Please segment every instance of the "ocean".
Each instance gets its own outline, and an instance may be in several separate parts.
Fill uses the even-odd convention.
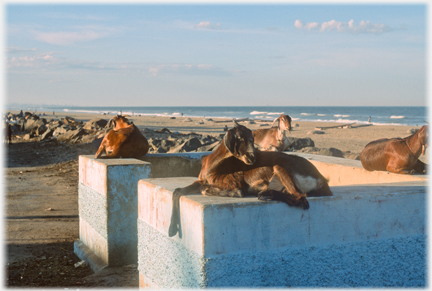
[[[420,126],[424,125],[428,117],[427,107],[339,107],[330,106],[326,107],[296,106],[277,107],[269,106],[231,106],[227,107],[217,106],[209,106],[203,107],[199,106],[169,107],[129,107],[125,106],[109,107],[98,107],[56,106],[33,106],[32,107],[8,108],[11,110],[26,110],[39,112],[46,111],[89,113],[99,113],[116,114],[121,113],[131,115],[164,116],[175,116],[217,118],[215,117],[228,118],[244,118],[273,120],[281,114],[286,114],[290,116],[293,121],[312,121],[346,123],[356,123],[363,124],[368,123],[369,117],[371,123],[377,125],[397,125]]]

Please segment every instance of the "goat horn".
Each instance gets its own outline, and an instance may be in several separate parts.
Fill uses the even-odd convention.
[[[233,118],[233,122],[235,127],[239,126],[239,125]]]

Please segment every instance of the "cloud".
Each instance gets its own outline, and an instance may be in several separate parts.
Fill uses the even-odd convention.
[[[24,53],[33,52],[37,50],[35,48],[29,49],[25,49],[17,47],[8,47],[10,48],[6,48],[6,53],[13,54]]]
[[[209,30],[218,29],[220,27],[220,23],[212,24],[208,21],[202,21],[204,22],[200,22],[200,23],[195,25],[194,28],[199,29],[211,29]]]
[[[43,32],[35,31],[34,33],[35,39],[51,44],[63,46],[70,45],[79,42],[83,42],[90,41],[104,37],[105,37],[109,34],[105,31],[83,30],[76,32]]]
[[[376,24],[371,24],[370,21],[366,21],[362,20],[359,24],[355,24],[353,19],[348,22],[342,22],[334,20],[329,21],[321,23],[311,22],[304,24],[299,20],[294,21],[294,26],[298,29],[302,29],[310,31],[317,31],[322,32],[335,31],[343,33],[345,32],[350,33],[369,33],[378,34],[392,31],[394,29],[389,26],[384,24],[374,23]]]
[[[160,64],[156,65],[152,65],[148,67],[148,72],[155,76],[165,75],[164,76],[173,74],[180,75],[185,75],[210,76],[208,75],[215,76],[226,76],[231,73],[227,71],[209,64],[199,64],[195,65],[191,64]]]

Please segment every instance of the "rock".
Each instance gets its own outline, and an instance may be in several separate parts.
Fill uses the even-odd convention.
[[[412,134],[416,133],[419,129],[414,128],[410,128],[407,132],[408,134]]]
[[[154,131],[157,133],[172,133],[169,129],[165,128],[163,128],[159,130]]]
[[[339,157],[343,158],[344,157],[342,151],[338,149],[334,148],[321,148],[319,152],[317,153],[320,155],[324,155],[328,156]]]
[[[197,149],[197,153],[198,152],[213,151],[220,143],[222,141],[218,141],[211,143],[202,145],[202,146]]]
[[[193,119],[187,118],[182,121],[184,122],[192,122],[192,120]]]
[[[199,139],[195,137],[189,139],[172,149],[170,149],[169,153],[183,152],[187,152],[196,151],[199,147],[203,146],[202,145]]]
[[[49,123],[48,126],[49,129],[54,131],[54,130],[64,124],[60,121],[53,121]]]
[[[176,142],[172,140],[167,140],[165,139],[160,142],[160,148],[161,148],[167,152],[168,152],[170,148],[176,146]]]
[[[92,129],[96,129],[96,130],[104,128],[108,123],[108,121],[104,119],[93,119],[87,122],[86,122],[83,128],[86,129],[90,130]]]
[[[66,124],[75,123],[75,118],[67,116],[63,119],[63,123]]]
[[[41,139],[41,140],[45,140],[50,138],[50,136],[51,138],[53,134],[53,130],[48,129],[42,134]]]
[[[30,132],[34,131],[35,132],[37,128],[41,125],[45,125],[46,122],[43,122],[47,120],[41,119],[37,119],[29,118],[24,124],[24,131],[26,132]]]
[[[348,159],[359,160],[360,160],[360,158],[359,154],[351,153],[345,154],[344,152],[344,158]]]
[[[58,127],[54,130],[53,135],[55,137],[59,135],[64,134],[67,132],[68,129],[69,128],[63,125],[59,127]]]
[[[308,138],[303,138],[287,137],[289,144],[288,148],[294,149],[298,150],[307,147],[314,147],[315,145],[312,139]]]
[[[271,125],[266,123],[262,123],[258,126],[269,126]]]
[[[170,119],[176,119],[176,117],[170,117]]]
[[[308,131],[307,134],[307,135],[316,134],[325,134],[325,132],[324,131],[316,130],[310,130],[312,131]]]
[[[26,134],[23,136],[23,140],[28,140],[33,137],[31,134]]]
[[[298,127],[299,127],[299,124],[297,123],[293,126]]]
[[[43,124],[39,126],[38,127],[36,130],[36,134],[37,136],[41,136],[42,134],[48,130],[47,126]]]

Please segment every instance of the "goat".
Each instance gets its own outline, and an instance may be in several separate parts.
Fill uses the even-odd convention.
[[[147,140],[140,131],[134,124],[129,124],[126,116],[118,115],[109,120],[108,127],[114,126],[114,128],[107,133],[103,139],[99,148],[95,155],[95,158],[100,158],[105,149],[106,154],[106,158],[138,158],[146,154],[150,148]]]
[[[415,133],[405,138],[380,139],[367,144],[360,154],[360,160],[364,168],[369,171],[387,171],[401,174],[426,173],[426,164],[422,162],[418,159],[421,153],[424,155],[427,145],[427,141],[428,135],[426,125]]]
[[[305,196],[332,196],[331,191],[326,180],[312,164],[304,158],[279,152],[272,152],[260,151],[254,147],[254,140],[252,132],[244,126],[235,123],[234,128],[228,130],[219,146],[209,155],[202,158],[202,167],[197,181],[187,187],[174,189],[172,201],[172,215],[169,230],[169,236],[174,236],[179,230],[180,225],[179,200],[181,196],[200,192],[205,196],[239,197],[252,196],[258,196],[258,200],[272,200],[283,201],[289,205],[309,209],[309,204]]]
[[[290,116],[286,115],[282,115],[275,119],[270,129],[259,129],[252,131],[255,141],[256,146],[261,150],[270,151],[283,151],[289,146],[289,142],[286,136],[286,133],[292,130],[291,124],[291,120]]]

